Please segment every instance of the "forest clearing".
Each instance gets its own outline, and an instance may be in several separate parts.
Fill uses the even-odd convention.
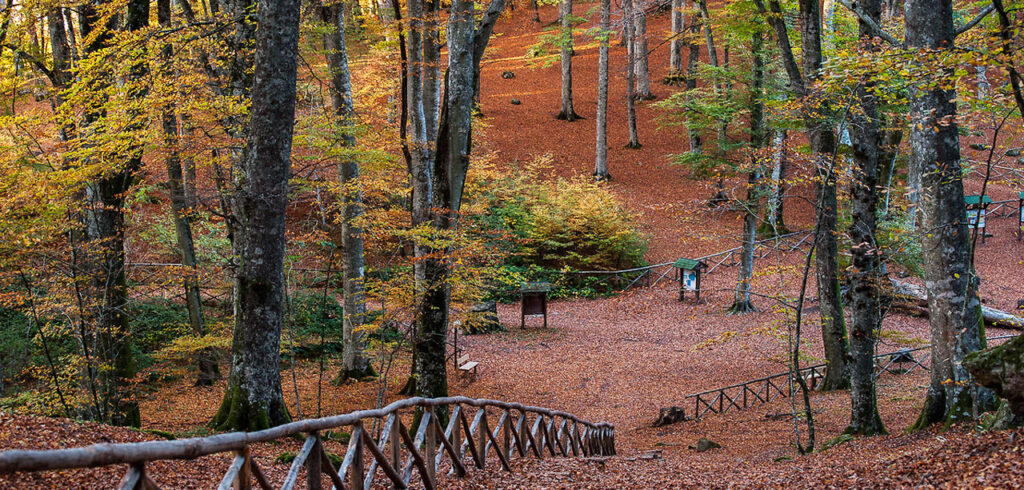
[[[927,487],[1016,488],[1024,478],[1024,283],[1024,171],[1020,51],[1024,46],[1024,3],[1010,0],[593,0],[337,0],[0,0],[0,230],[0,488],[454,488]]]

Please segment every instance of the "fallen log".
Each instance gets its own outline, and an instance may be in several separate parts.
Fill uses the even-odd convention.
[[[927,294],[923,287],[890,278],[892,289],[892,295],[894,302],[894,306],[909,313],[924,316],[928,316]],[[990,307],[981,305],[982,316],[986,326],[1019,330],[1024,330],[1024,318]],[[902,306],[899,302],[903,302]]]

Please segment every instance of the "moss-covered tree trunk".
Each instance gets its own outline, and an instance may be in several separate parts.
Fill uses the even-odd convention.
[[[966,355],[963,363],[978,384],[991,389],[1000,396],[1006,399],[1008,412],[999,414],[1004,426],[1020,425],[1024,418],[1024,336],[1019,336],[1000,346]],[[1000,412],[1006,412],[1001,406]]]
[[[254,81],[246,150],[242,165],[244,176],[241,187],[236,190],[235,211],[240,233],[235,239],[240,253],[235,271],[237,285],[231,371],[225,397],[211,424],[221,430],[256,430],[287,422],[289,415],[282,395],[279,366],[279,352],[284,290],[283,273],[286,211],[294,114],[299,28],[299,0],[260,0],[255,55]]]

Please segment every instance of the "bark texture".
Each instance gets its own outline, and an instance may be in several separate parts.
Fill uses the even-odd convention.
[[[845,432],[852,434],[871,435],[886,433],[877,408],[874,367],[876,333],[880,331],[882,317],[879,296],[880,273],[876,232],[877,181],[881,140],[878,125],[876,104],[869,73],[857,93],[860,110],[851,113],[850,128],[854,165],[854,180],[851,185],[852,222],[849,231],[851,246],[852,267],[850,271],[851,327],[849,343],[851,362],[851,421]],[[881,14],[880,0],[861,0],[858,5],[864,15],[878,22]],[[864,39],[864,49],[871,49],[869,28],[861,21],[860,34]]]
[[[341,239],[342,264],[343,326],[343,342],[342,367],[337,380],[360,379],[376,374],[365,354],[362,327],[365,322],[364,263],[364,249],[361,229],[359,222],[363,212],[362,194],[358,180],[360,171],[359,162],[349,153],[343,151],[338,166],[338,176],[342,194]],[[341,146],[349,148],[355,147],[355,138],[352,132],[354,125],[354,106],[345,39],[344,22],[344,10],[340,4],[320,7],[321,19],[333,28],[324,37],[324,45],[330,78],[329,90],[338,128],[341,133]]]
[[[572,75],[573,38],[572,29],[573,4],[571,0],[562,0],[560,4],[561,34],[560,50],[561,70],[561,109],[555,118],[571,122],[581,118],[573,109]]]
[[[970,418],[975,404],[972,394],[973,379],[962,363],[967,353],[985,348],[977,277],[971,267],[970,239],[967,227],[955,98],[955,91],[931,84],[913,88],[910,105],[910,173],[917,176],[921,186],[917,209],[923,252],[922,260],[925,285],[928,295],[929,320],[932,340],[932,363],[929,387],[921,414],[914,428]],[[909,48],[928,56],[930,52],[953,49],[953,10],[951,0],[908,0],[905,5],[906,42]],[[991,392],[980,390],[978,406],[985,407],[994,401]]]
[[[608,105],[609,65],[610,11],[610,0],[601,0],[601,14],[599,38],[598,81],[598,95],[596,115],[596,122],[595,169],[593,175],[596,180],[609,180],[611,177],[608,170],[607,117]]]
[[[632,149],[637,149],[642,146],[638,140],[635,102],[636,96],[635,83],[635,69],[636,57],[634,24],[631,19],[635,14],[634,0],[623,0],[623,10],[625,19],[625,40],[627,47],[627,117],[629,140],[626,147]]]
[[[240,224],[237,249],[241,254],[236,258],[237,308],[235,317],[231,371],[225,396],[212,424],[220,430],[256,430],[288,422],[289,416],[282,394],[279,367],[279,354],[284,292],[283,263],[285,244],[285,223],[294,115],[300,13],[298,0],[260,0],[258,8],[258,26],[255,48],[254,80],[245,156],[242,161],[243,183],[237,191],[235,215]]]

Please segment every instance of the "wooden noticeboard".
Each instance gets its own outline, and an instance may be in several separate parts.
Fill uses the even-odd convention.
[[[973,230],[977,228],[981,234],[982,243],[984,243],[987,235],[986,221],[987,215],[987,208],[992,202],[991,196],[986,195],[982,196],[974,195],[969,195],[965,197],[965,203],[967,210],[968,224],[969,230]]]
[[[679,293],[679,301],[685,300],[685,291],[694,291],[695,301],[700,302],[700,297],[701,279],[702,271],[707,268],[706,262],[692,259],[680,258],[672,264],[677,271],[680,286]]]
[[[551,288],[551,284],[546,282],[524,282],[521,287],[521,328],[525,328],[525,316],[539,315],[543,315],[544,323],[544,328],[547,328],[547,306],[548,294]]]

